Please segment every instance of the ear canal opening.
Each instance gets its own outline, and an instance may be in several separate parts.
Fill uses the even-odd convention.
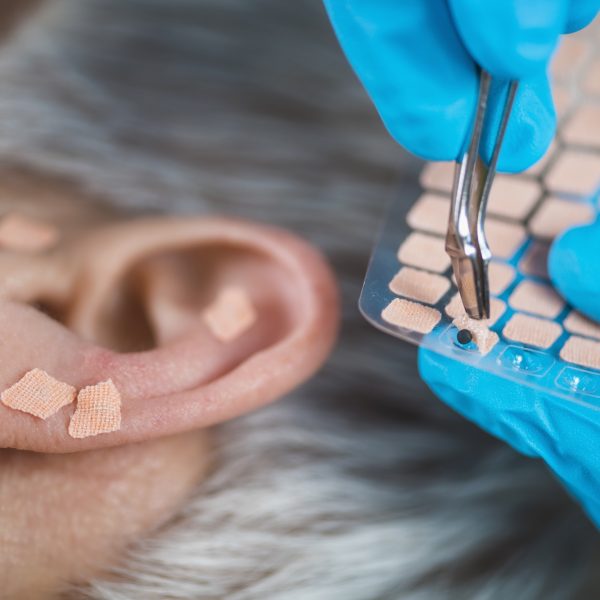
[[[59,310],[51,305],[45,307],[45,311],[88,339],[112,350],[120,352],[140,352],[176,342],[191,334],[210,344],[216,342],[203,318],[204,311],[213,303],[222,290],[233,287],[244,290],[256,313],[256,328],[246,336],[252,339],[252,350],[257,351],[276,342],[290,333],[298,316],[294,309],[293,286],[290,281],[290,273],[271,257],[251,247],[212,243],[165,250],[148,255],[131,265],[107,287],[101,298],[87,298],[85,284],[77,295],[74,306]],[[82,320],[79,313],[82,304],[89,301],[94,308]]]

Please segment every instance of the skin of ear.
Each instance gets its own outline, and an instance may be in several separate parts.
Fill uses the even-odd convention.
[[[198,486],[210,468],[210,429],[203,429],[115,447],[68,454],[49,454],[8,449],[0,450],[0,587],[4,599],[57,598],[69,585],[82,583],[109,570],[138,538],[164,524]],[[286,294],[295,302],[294,290],[276,267],[251,254],[246,256],[227,250],[212,260],[209,293],[187,284],[202,261],[200,253],[180,261],[177,254],[164,254],[145,261],[118,284],[121,290],[138,289],[146,320],[135,332],[126,330],[121,312],[105,311],[100,319],[89,320],[83,312],[72,314],[51,302],[37,307],[71,328],[72,332],[86,336],[86,342],[105,344],[121,353],[153,346],[175,349],[190,329],[204,327],[199,344],[209,354],[222,349],[222,361],[209,367],[205,377],[218,378],[223,370],[234,368],[259,349],[264,352],[295,331],[294,302],[279,302]],[[99,199],[90,200],[73,184],[39,175],[10,170],[0,176],[0,215],[16,210],[60,227],[61,244],[66,244],[85,233],[120,222],[126,228],[130,218],[111,209]],[[200,310],[230,278],[239,281],[269,280],[284,296],[252,295],[259,322],[231,342],[218,341],[202,321]],[[28,297],[27,290],[37,288],[27,277],[29,261],[18,253],[0,252],[0,275],[21,270],[14,287],[0,291],[0,295]],[[337,316],[334,296],[323,317],[333,324],[321,328],[321,340],[315,351],[319,364],[326,357],[335,335]],[[67,428],[70,407],[66,407],[46,422],[22,413],[13,417],[33,421],[36,427]],[[185,369],[181,378],[186,386],[197,376]],[[316,365],[310,364],[302,378],[313,372]],[[261,319],[272,326],[261,328]],[[3,428],[9,426],[3,413]],[[56,272],[58,281],[64,273]],[[32,318],[32,328],[39,322]]]

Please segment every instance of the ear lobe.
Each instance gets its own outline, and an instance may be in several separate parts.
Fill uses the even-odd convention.
[[[297,237],[273,228],[225,219],[151,219],[121,223],[98,231],[58,252],[54,260],[63,261],[72,281],[64,286],[58,309],[67,328],[22,305],[11,304],[14,317],[61,353],[61,359],[29,350],[18,356],[19,367],[0,372],[0,386],[7,387],[28,370],[37,367],[78,388],[112,378],[122,395],[122,425],[120,431],[77,440],[66,434],[73,405],[44,421],[0,406],[1,421],[0,445],[50,452],[62,452],[126,443],[212,425],[241,414],[279,397],[306,379],[321,365],[331,349],[337,329],[337,293],[331,272],[319,254]],[[225,288],[243,289],[256,319],[232,340],[219,339],[207,323],[204,312]]]

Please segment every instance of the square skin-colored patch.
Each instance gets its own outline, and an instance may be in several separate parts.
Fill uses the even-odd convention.
[[[72,386],[57,380],[41,369],[36,368],[26,373],[18,382],[2,392],[0,399],[5,405],[13,409],[28,413],[42,419],[46,419],[56,413],[63,407],[74,401],[77,390]]]
[[[203,312],[203,318],[211,333],[221,342],[231,341],[239,337],[253,325],[257,319],[257,313],[248,294],[245,289],[235,286],[230,286],[222,289],[213,303]]]
[[[4,216],[0,221],[0,248],[5,248],[9,250],[20,252],[39,252],[50,249],[57,244],[59,240],[60,234],[59,230],[53,225],[16,213],[11,213]]]
[[[119,430],[121,425],[121,395],[111,379],[82,389],[77,396],[77,408],[71,419],[68,430],[71,437],[76,438],[83,438]]]

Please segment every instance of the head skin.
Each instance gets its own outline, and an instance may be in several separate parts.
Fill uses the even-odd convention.
[[[79,584],[109,569],[135,539],[165,523],[210,471],[210,427],[280,397],[314,372],[328,355],[337,330],[337,296],[332,276],[321,257],[305,243],[284,232],[243,222],[215,219],[136,218],[115,212],[71,183],[6,167],[1,176],[0,215],[17,211],[57,227],[61,236],[56,247],[41,253],[0,250],[0,329],[4,340],[0,372],[2,390],[30,368],[40,367],[77,387],[112,377],[123,393],[123,427],[117,432],[76,441],[66,432],[74,407],[69,405],[45,421],[1,405],[2,431],[0,461],[0,587],[7,598],[53,598],[71,584]],[[201,319],[202,311],[222,285],[232,281],[247,285],[258,314],[256,324],[228,343],[216,340]]]

